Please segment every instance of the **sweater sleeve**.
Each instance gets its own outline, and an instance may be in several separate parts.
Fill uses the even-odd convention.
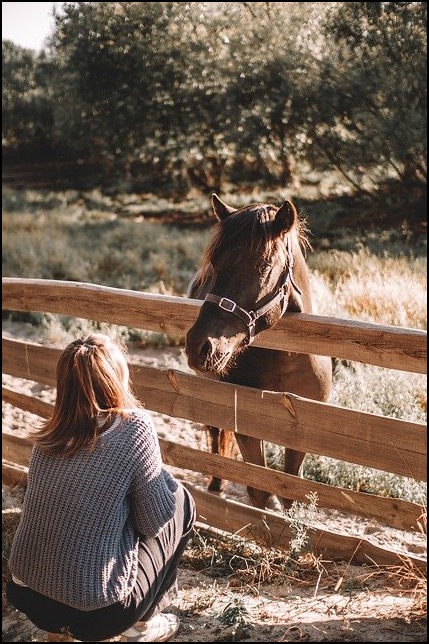
[[[143,535],[153,537],[160,533],[165,524],[174,516],[176,500],[175,492],[181,484],[173,478],[163,466],[159,442],[155,427],[151,416],[146,412],[136,417],[135,425],[136,431],[135,438],[137,463],[131,487],[131,503],[134,522],[138,531]]]

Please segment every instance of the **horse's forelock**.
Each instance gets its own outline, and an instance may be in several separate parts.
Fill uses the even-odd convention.
[[[274,218],[278,208],[271,204],[252,204],[239,209],[224,219],[217,222],[212,229],[212,236],[201,261],[199,275],[199,282],[205,280],[212,268],[214,260],[219,252],[239,246],[243,252],[250,251],[260,252],[261,256],[270,251],[275,240],[272,233],[272,228],[269,224]],[[296,233],[302,249],[310,247],[307,235],[307,228],[303,219],[299,217]]]

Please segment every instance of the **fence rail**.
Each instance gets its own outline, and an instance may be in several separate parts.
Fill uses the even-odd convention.
[[[3,278],[2,291],[3,309],[60,314],[176,335],[184,335],[196,319],[201,303],[197,301],[179,297],[158,295],[77,282],[16,278]],[[312,353],[371,364],[387,368],[427,374],[427,332],[420,330],[312,315],[290,313],[287,317],[280,320],[276,327],[261,334],[254,342],[254,346],[304,353]]]
[[[426,481],[426,426],[310,400],[285,392],[271,392],[204,379],[175,369],[161,369],[134,364],[129,367],[137,393],[150,410],[200,423],[222,427],[280,445]],[[196,318],[201,303],[185,298],[156,295],[81,283],[3,278],[3,310],[53,313],[183,336]],[[427,365],[426,351],[427,335],[422,331],[292,313],[274,329],[263,333],[257,340],[258,345],[281,350],[318,353],[411,372],[426,373]],[[305,502],[310,492],[316,492],[319,506],[373,518],[383,524],[405,530],[418,530],[421,522],[422,507],[410,502],[357,492],[302,479],[296,476],[208,453],[183,445],[160,440],[164,461],[174,467],[216,476],[247,485],[255,485],[274,494]],[[289,524],[284,517],[224,500],[220,501],[212,495],[193,489],[201,522],[226,530],[240,530],[286,549],[290,536]],[[54,348],[3,337],[3,373],[55,387],[55,367],[60,351]],[[377,554],[377,563],[393,562],[398,556],[365,540],[311,529],[311,543],[315,550],[331,557],[348,556],[357,561],[366,561]],[[31,449],[31,435],[25,438],[3,431],[3,477],[5,481],[24,480]],[[45,418],[51,413],[51,405],[3,386],[3,401]],[[416,555],[415,560],[418,566],[426,566],[422,557]],[[228,510],[222,513],[215,509],[219,503]]]

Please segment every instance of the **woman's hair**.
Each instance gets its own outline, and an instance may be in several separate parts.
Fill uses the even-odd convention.
[[[129,373],[125,351],[108,336],[100,333],[92,333],[74,341],[67,346],[59,358],[56,369],[57,394],[52,417],[46,421],[35,435],[35,442],[39,448],[52,454],[72,455],[82,448],[93,449],[100,434],[112,425],[116,414],[126,416],[130,409],[143,406],[130,390]]]

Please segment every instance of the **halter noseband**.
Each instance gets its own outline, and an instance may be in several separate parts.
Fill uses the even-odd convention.
[[[293,255],[290,248],[289,236],[287,239],[287,246],[288,264],[285,270],[283,282],[274,295],[265,305],[256,309],[247,311],[241,307],[235,302],[228,298],[215,295],[210,293],[205,296],[205,301],[217,304],[223,310],[231,313],[243,321],[247,328],[248,332],[248,340],[247,344],[251,344],[255,337],[255,333],[256,321],[283,300],[281,316],[285,311],[288,303],[287,294],[287,287],[290,280],[294,289],[301,295],[301,291],[294,281],[293,274]]]

